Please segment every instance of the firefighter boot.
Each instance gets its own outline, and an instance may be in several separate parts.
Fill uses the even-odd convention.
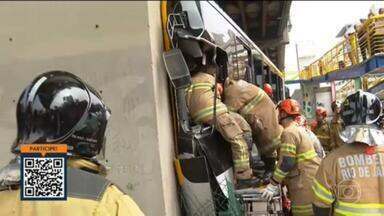
[[[261,185],[262,184],[262,180],[253,176],[252,171],[251,169],[240,172],[236,172],[236,189],[242,189],[246,188],[257,187]]]

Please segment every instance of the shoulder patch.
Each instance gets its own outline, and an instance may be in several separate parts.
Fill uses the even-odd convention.
[[[97,200],[101,200],[105,191],[107,187],[111,185],[111,182],[104,177],[97,174],[90,173],[86,171],[80,170],[82,169],[72,168],[68,167],[67,172],[67,193],[69,197]]]

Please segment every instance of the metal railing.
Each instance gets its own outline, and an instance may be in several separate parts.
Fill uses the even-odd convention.
[[[364,88],[365,89],[369,89],[375,86],[384,82],[384,75],[380,75],[382,76],[371,76],[363,77],[363,84],[365,85]]]
[[[379,53],[384,53],[384,14],[380,14],[367,19],[359,28],[358,26],[354,33],[350,34],[339,43],[317,60],[309,65],[299,72],[300,79],[307,80],[319,76],[323,76],[329,73],[356,65],[361,63],[372,56]]]

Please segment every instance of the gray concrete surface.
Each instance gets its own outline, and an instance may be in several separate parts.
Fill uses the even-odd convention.
[[[179,215],[172,160],[174,155],[170,117],[170,109],[168,101],[166,75],[161,57],[162,51],[162,41],[160,19],[160,2],[125,2],[0,2],[0,9],[0,153],[0,164],[5,165],[11,157],[9,150],[16,134],[15,109],[19,95],[25,86],[38,74],[51,70],[64,70],[77,74],[101,92],[104,99],[112,111],[112,117],[108,128],[106,158],[111,169],[108,177],[115,182],[133,198],[147,215]]]

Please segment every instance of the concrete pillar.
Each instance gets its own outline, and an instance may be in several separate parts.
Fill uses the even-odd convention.
[[[126,2],[0,2],[0,33],[4,40],[0,40],[0,166],[5,165],[12,156],[9,151],[16,134],[15,108],[19,95],[24,87],[38,74],[52,70],[65,70],[76,74],[100,91],[106,103],[111,108],[112,113],[107,132],[106,156],[107,164],[112,168],[107,176],[136,201],[146,215],[152,216],[165,215],[179,215],[179,210],[175,176],[172,162],[174,157],[171,119],[167,88],[167,78],[162,59],[162,35],[160,17],[160,2],[150,1],[130,1]]]

